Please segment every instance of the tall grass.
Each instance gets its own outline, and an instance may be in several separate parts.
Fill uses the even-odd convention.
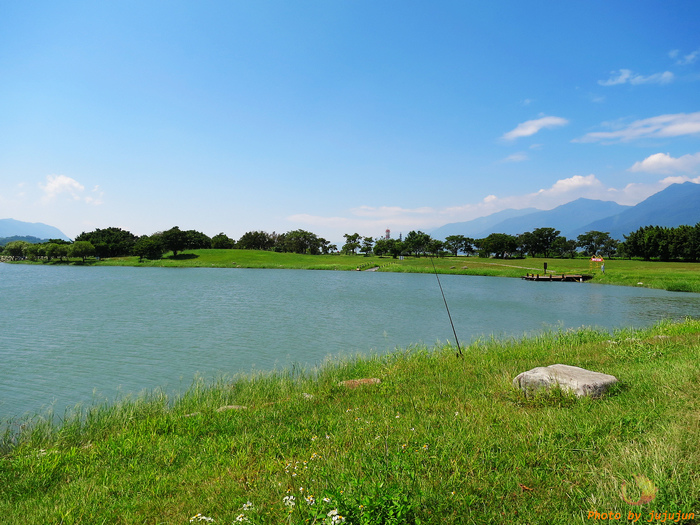
[[[696,444],[700,429],[700,322],[690,320],[679,324],[663,323],[645,330],[622,330],[611,334],[590,329],[553,331],[522,339],[492,339],[475,342],[457,359],[454,346],[412,347],[389,354],[331,360],[312,370],[295,369],[196,383],[182,398],[170,399],[158,392],[113,404],[87,408],[60,423],[30,422],[19,435],[6,433],[0,463],[0,519],[3,523],[186,523],[212,520],[216,523],[417,523],[592,523],[591,513],[642,512],[646,521],[650,511],[700,514],[700,453]],[[525,369],[560,362],[612,374],[621,379],[621,386],[601,400],[579,399],[559,391],[527,399],[512,387],[512,379]],[[631,498],[640,495],[632,475],[644,475],[659,490],[653,502],[633,507],[620,497],[624,481]],[[377,377],[382,383],[351,389],[338,385],[342,380]]]

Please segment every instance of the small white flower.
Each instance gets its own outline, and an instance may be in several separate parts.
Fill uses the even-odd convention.
[[[249,520],[244,514],[240,514],[236,517],[235,521],[238,522],[248,522]]]
[[[253,503],[249,501],[248,501],[242,506],[242,510],[245,511],[253,509],[254,507]]]
[[[288,507],[292,507],[295,506],[295,497],[290,495],[289,496],[285,496],[283,499],[284,505]]]
[[[327,515],[331,520],[331,524],[334,525],[345,523],[345,517],[339,514],[337,509],[332,509]]]
[[[198,513],[198,514],[192,517],[191,517],[189,521],[192,522],[199,521],[214,522],[214,519],[210,517],[205,516],[200,513]]]

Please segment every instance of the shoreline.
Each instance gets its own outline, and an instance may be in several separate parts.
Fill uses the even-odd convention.
[[[352,271],[361,271],[396,272],[488,276],[520,278],[527,273],[545,273],[543,265],[547,264],[547,274],[585,274],[594,276],[589,282],[595,283],[700,293],[700,263],[667,262],[615,259],[606,261],[606,272],[602,272],[600,266],[586,259],[552,259],[536,258],[514,259],[486,259],[468,256],[448,256],[439,258],[421,257],[398,258],[354,255],[304,255],[263,251],[235,250],[197,250],[187,251],[175,257],[170,256],[157,260],[139,262],[137,257],[125,257],[102,260],[52,262],[13,261],[8,264],[33,264],[44,265],[157,267],[289,269]],[[566,286],[575,285],[569,282]]]

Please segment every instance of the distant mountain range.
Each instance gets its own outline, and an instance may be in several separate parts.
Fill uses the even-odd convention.
[[[644,226],[654,225],[668,227],[676,227],[682,225],[694,225],[700,222],[700,184],[688,182],[681,184],[674,184],[655,194],[634,206],[625,206],[609,201],[594,200],[581,198],[547,211],[542,211],[531,208],[520,210],[506,210],[470,221],[448,224],[429,232],[433,238],[442,239],[450,235],[463,235],[474,238],[483,238],[493,233],[503,233],[515,235],[543,227],[552,227],[558,230],[567,238],[574,238],[583,233],[594,230],[608,232],[614,239],[623,240],[624,236]]]
[[[32,223],[14,220],[15,219],[0,219],[0,238],[13,237],[35,237],[39,239],[62,239],[68,241],[71,239],[58,229],[52,226],[41,223]]]

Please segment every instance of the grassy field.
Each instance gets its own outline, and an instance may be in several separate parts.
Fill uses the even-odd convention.
[[[0,522],[38,524],[154,524],[217,523],[286,524],[591,523],[606,521],[700,523],[700,320],[664,324],[638,331],[555,331],[520,340],[485,340],[472,343],[458,359],[454,347],[412,347],[388,355],[329,361],[318,368],[224,378],[214,384],[197,383],[181,398],[171,399],[159,392],[102,406],[86,407],[49,424],[50,416],[11,421],[0,441]],[[607,260],[605,274],[585,260],[536,259],[500,260],[465,257],[437,259],[346,256],[311,256],[237,250],[202,250],[139,264],[136,258],[103,260],[90,265],[268,268],[433,272],[433,262],[440,273],[518,277],[528,273],[542,273],[545,260],[553,273],[593,273],[593,282],[700,292],[699,266],[692,264]],[[560,391],[528,399],[512,387],[512,379],[523,370],[562,362],[618,376],[622,384],[602,400],[576,399]],[[338,385],[341,380],[376,377],[382,382],[353,389]],[[583,286],[582,284],[542,284],[538,286]]]
[[[137,257],[114,258],[91,263],[95,265],[112,265],[162,267],[280,268],[319,270],[366,270],[372,268],[388,272],[413,272],[420,273],[433,272],[433,263],[438,272],[467,275],[496,276],[519,278],[527,273],[544,273],[544,263],[548,262],[548,273],[589,274],[594,275],[593,282],[618,285],[635,286],[700,293],[700,263],[660,262],[616,259],[605,261],[605,275],[601,272],[599,266],[591,264],[588,259],[507,259],[503,260],[461,256],[431,259],[427,257],[407,257],[402,260],[389,257],[370,257],[346,255],[305,255],[248,250],[194,250],[180,255],[176,258],[166,256],[163,260],[138,262]]]
[[[589,330],[553,332],[522,340],[488,340],[472,344],[459,359],[453,347],[407,349],[386,355],[327,362],[316,370],[297,370],[224,379],[213,385],[196,383],[184,397],[172,401],[159,393],[86,410],[54,427],[37,419],[20,434],[6,434],[0,459],[0,519],[1,523],[56,524],[184,524],[194,522],[270,524],[351,523],[355,524],[592,523],[614,520],[646,522],[661,523],[663,513],[674,523],[700,523],[700,505],[700,320],[676,324],[666,323],[640,331],[599,332]],[[601,400],[578,399],[561,392],[527,398],[513,388],[512,379],[525,369],[557,362],[617,375],[622,385]],[[654,500],[638,506],[622,501],[622,486],[632,504],[644,498],[633,476],[645,476],[657,491]],[[382,382],[353,389],[338,385],[341,380],[376,377]]]

